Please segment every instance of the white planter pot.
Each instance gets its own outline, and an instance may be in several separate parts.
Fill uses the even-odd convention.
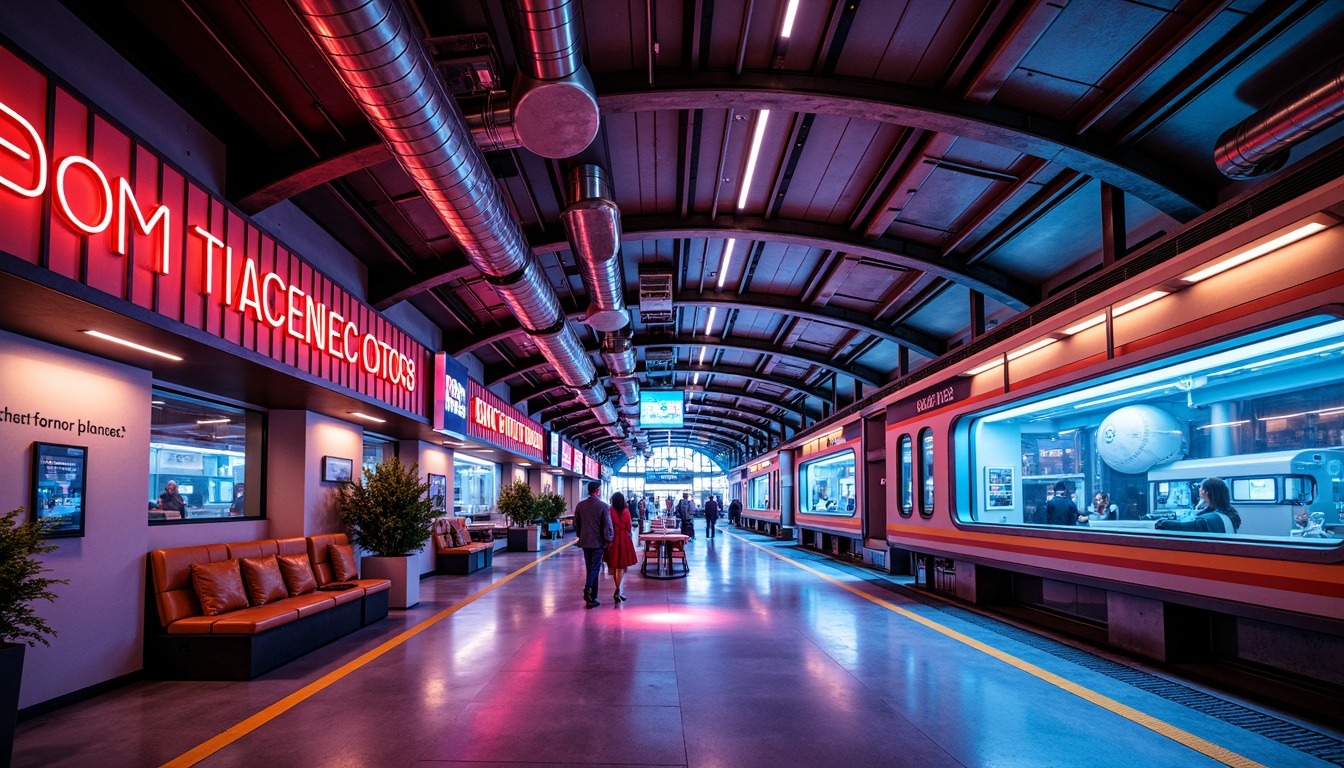
[[[403,556],[363,556],[361,563],[362,577],[367,579],[372,578],[383,578],[391,581],[389,608],[405,609],[414,606],[420,601],[419,592],[419,559],[417,555]]]

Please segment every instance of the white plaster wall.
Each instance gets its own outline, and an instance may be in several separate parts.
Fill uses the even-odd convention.
[[[428,483],[428,474],[432,473],[446,476],[448,483],[448,490],[445,500],[447,509],[451,510],[453,505],[452,489],[453,464],[451,452],[432,443],[414,440],[404,440],[399,442],[399,456],[405,464],[414,463],[418,464],[420,480]],[[425,575],[431,574],[436,570],[435,556],[431,541],[418,552],[420,574]]]
[[[29,706],[141,669],[145,565],[148,537],[146,504],[149,494],[150,373],[0,332],[0,407],[24,414],[35,411],[64,420],[89,419],[102,425],[127,428],[123,438],[102,437],[0,422],[0,508],[6,511],[29,504],[33,441],[88,446],[86,489],[86,537],[50,540],[59,549],[42,557],[51,578],[68,579],[70,583],[53,587],[59,598],[54,603],[36,602],[35,609],[57,633],[49,648],[41,645],[28,649],[19,707]]]
[[[326,455],[353,461],[354,473],[359,473],[363,449],[363,430],[358,425],[306,411],[270,411],[268,423],[266,513],[270,523],[269,536],[277,538],[308,536],[341,530],[336,507],[336,484],[321,481],[322,459]]]

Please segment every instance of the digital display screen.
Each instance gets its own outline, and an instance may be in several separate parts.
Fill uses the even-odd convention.
[[[684,391],[653,391],[645,390],[641,392],[640,413],[640,420],[642,428],[681,428],[684,424]]]
[[[1232,492],[1233,500],[1240,501],[1276,501],[1276,484],[1273,478],[1250,478],[1248,479],[1235,479],[1232,483]]]

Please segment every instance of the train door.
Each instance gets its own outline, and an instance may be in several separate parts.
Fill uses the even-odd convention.
[[[864,538],[885,541],[887,520],[886,505],[885,430],[887,416],[884,411],[864,420],[862,448],[865,461],[863,476],[864,489],[863,504],[862,503]]]

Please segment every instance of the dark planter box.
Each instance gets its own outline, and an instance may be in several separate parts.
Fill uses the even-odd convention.
[[[11,764],[22,672],[26,645],[17,643],[1,643],[0,648],[0,766],[8,768]]]

